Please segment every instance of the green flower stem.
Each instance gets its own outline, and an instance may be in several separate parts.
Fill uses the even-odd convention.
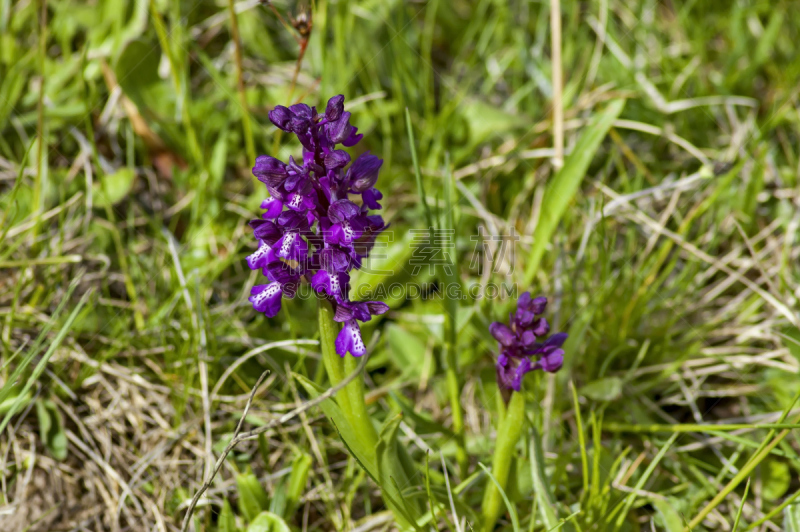
[[[333,320],[333,311],[329,302],[319,298],[318,303],[318,316],[320,336],[320,344],[322,355],[322,360],[332,386],[342,381],[348,375],[345,373],[344,360],[336,353],[335,342],[338,332],[338,328],[336,324]],[[350,403],[350,396],[346,388],[337,393],[335,397],[341,409],[349,419],[352,414],[352,409]],[[359,380],[355,378],[354,382]]]
[[[333,320],[333,311],[329,302],[319,298],[318,307],[321,346],[323,362],[332,385],[338,384],[358,367],[358,361],[355,357],[347,355],[343,358],[336,353],[335,342],[338,332],[338,326]],[[377,432],[368,414],[365,400],[363,379],[357,377],[335,396],[338,404],[344,413],[351,426],[365,441],[372,449],[378,441]]]
[[[351,424],[366,441],[373,447],[378,443],[378,435],[374,425],[367,411],[364,389],[364,383],[363,378],[356,378],[345,388],[350,402],[351,412]],[[346,355],[344,360],[345,376],[356,370],[358,363],[358,359],[350,355]]]
[[[452,422],[452,429],[456,437],[456,458],[462,479],[467,477],[468,473],[468,457],[466,452],[464,435],[463,416],[460,403],[460,387],[455,366],[455,356],[449,356],[450,350],[448,350],[446,377],[449,401],[451,406]]]
[[[500,485],[505,491],[516,445],[521,436],[525,423],[525,399],[522,393],[513,392],[505,415],[498,429],[492,465],[492,474]],[[495,484],[489,480],[487,484],[482,507],[484,519],[484,532],[491,532],[497,520],[503,511],[505,506],[502,496]]]

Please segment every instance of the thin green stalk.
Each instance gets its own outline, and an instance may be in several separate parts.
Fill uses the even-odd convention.
[[[318,316],[320,336],[320,343],[322,354],[322,360],[332,386],[334,386],[343,380],[347,374],[344,367],[344,360],[336,354],[335,342],[338,331],[336,323],[333,320],[333,311],[330,304],[322,299],[318,299]],[[336,394],[336,400],[342,410],[349,419],[352,416],[349,395],[345,389]]]
[[[237,89],[240,101],[242,116],[242,122],[248,161],[248,165],[254,164],[256,156],[249,108],[247,101],[243,76],[241,44],[240,40],[237,15],[234,4],[234,0],[229,0],[228,4],[231,28],[231,35],[234,45],[234,60],[237,82]]]
[[[364,379],[359,377],[355,379],[344,388],[349,399],[351,411],[351,424],[368,443],[373,446],[378,442],[378,435],[376,430],[367,411],[364,389]],[[358,361],[354,356],[346,355],[344,359],[344,374],[347,375],[355,371],[358,365]]]
[[[335,342],[338,332],[338,326],[333,320],[333,311],[330,304],[322,299],[318,299],[320,338],[323,360],[325,367],[332,385],[336,385],[357,368],[358,362],[355,357],[347,355],[343,358],[336,353]],[[374,448],[378,441],[378,434],[368,414],[365,398],[363,379],[357,377],[336,395],[336,399],[352,427],[365,441],[370,448]]]
[[[755,467],[759,464],[770,454],[771,450],[787,436],[791,429],[784,429],[771,441],[758,452],[739,472],[697,515],[686,527],[684,530],[689,531],[697,527],[709,513],[725,499],[743,480],[749,476]],[[800,416],[795,420],[800,423]]]
[[[40,0],[41,13],[40,18],[39,45],[39,54],[40,82],[37,109],[37,166],[36,175],[33,192],[33,197],[32,208],[35,213],[36,219],[32,234],[32,240],[35,246],[36,236],[38,231],[39,219],[44,209],[42,203],[43,171],[43,157],[45,140],[44,105],[45,79],[46,44],[47,32],[47,2],[44,0]]]
[[[181,80],[178,69],[179,65],[175,57],[169,41],[169,36],[166,29],[166,25],[163,18],[157,9],[155,0],[150,0],[150,10],[157,36],[161,47],[166,55],[169,62],[172,81],[176,95],[183,97],[183,105],[180,105],[181,117],[186,133],[189,150],[195,162],[204,164],[204,160],[195,129],[192,123],[187,103],[187,92]],[[173,24],[178,24],[178,22],[173,21]]]
[[[736,532],[741,518],[742,513],[747,497],[749,491],[750,483],[751,478],[748,478],[747,483],[745,487],[744,493],[741,500],[741,504],[739,506],[735,520],[733,525],[732,532]]]
[[[459,300],[448,296],[444,302],[446,322],[446,329],[445,352],[446,379],[453,423],[453,430],[456,436],[456,457],[461,477],[465,478],[468,474],[469,459],[466,451],[462,408],[460,403],[461,389],[456,351],[457,343],[457,316],[459,304]],[[442,223],[445,231],[455,239],[455,223],[454,214],[455,204],[452,192],[454,188],[449,155],[446,151],[445,156],[444,188],[444,198],[446,210]],[[444,265],[444,270],[447,287],[445,293],[450,294],[450,287],[459,285],[459,276],[457,262],[454,257],[450,256],[447,250],[442,249],[442,255],[448,258],[448,264]]]
[[[748,532],[757,528],[783,511],[788,506],[800,497],[800,489],[766,514],[758,520],[750,525],[744,532]]]
[[[677,424],[673,425],[653,424],[642,425],[636,424],[624,424],[611,422],[604,425],[603,429],[609,432],[650,433],[672,433],[676,432],[680,433],[689,432],[709,433],[726,431],[747,430],[768,429],[772,430],[779,429],[795,429],[800,428],[800,424],[777,423],[759,424]]]
[[[423,183],[419,164],[416,151],[415,140],[412,127],[410,114],[407,107],[405,110],[406,125],[409,139],[409,144],[418,192],[423,211],[425,215],[427,226],[432,229],[434,225],[433,217],[428,204]]]
[[[488,482],[484,496],[482,508],[484,517],[483,530],[487,532],[491,532],[504,507],[504,501],[498,486],[504,490],[506,488],[515,447],[522,433],[525,423],[525,399],[523,393],[513,392],[505,416],[498,430],[492,464],[492,474],[498,485]]]

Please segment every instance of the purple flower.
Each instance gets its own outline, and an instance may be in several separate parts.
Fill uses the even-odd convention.
[[[360,268],[378,236],[387,226],[380,215],[370,214],[370,210],[379,210],[382,194],[374,188],[383,160],[366,152],[351,163],[351,155],[336,146],[353,147],[362,137],[350,123],[351,114],[344,110],[344,96],[338,95],[328,101],[323,114],[305,104],[296,104],[289,107],[277,106],[269,113],[269,119],[281,130],[295,134],[303,146],[302,158],[285,162],[266,155],[258,156],[252,173],[265,184],[270,196],[261,204],[262,218],[249,222],[260,247],[246,259],[252,270],[260,269],[272,283],[253,287],[249,300],[257,311],[271,317],[279,313],[282,297],[292,298],[301,280],[306,280],[320,296],[329,300],[334,308],[334,320],[345,324],[336,340],[337,353],[343,356],[348,352],[355,356],[364,355],[365,348],[358,323],[387,312],[388,306],[380,302],[353,302],[348,298],[350,271]],[[360,202],[351,200],[360,195]]]
[[[531,298],[530,293],[526,292],[519,297],[516,312],[510,315],[510,326],[494,321],[489,327],[489,331],[498,342],[500,352],[496,364],[498,383],[502,389],[520,391],[523,378],[526,373],[540,369],[547,372],[556,372],[562,367],[564,353],[562,346],[568,335],[564,333],[557,333],[544,340],[550,329],[547,319],[538,316],[544,312],[548,300],[543,297]]]

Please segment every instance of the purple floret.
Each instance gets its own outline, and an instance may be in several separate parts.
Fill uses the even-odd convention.
[[[564,333],[557,333],[545,339],[550,329],[547,319],[538,316],[545,311],[547,299],[543,297],[531,298],[530,292],[520,295],[516,312],[510,315],[510,326],[499,322],[493,322],[489,327],[489,331],[498,342],[500,352],[496,364],[498,384],[505,390],[520,391],[523,378],[526,373],[539,369],[552,373],[558,371],[563,363],[564,351],[562,347],[568,335]]]
[[[323,114],[319,114],[316,108],[300,103],[289,107],[277,106],[269,113],[269,119],[279,129],[296,135],[304,147],[301,162],[290,157],[287,163],[263,154],[257,158],[252,172],[266,187],[270,195],[261,205],[262,218],[249,222],[258,241],[258,249],[247,258],[248,267],[262,271],[272,283],[253,287],[249,300],[257,311],[273,318],[279,311],[283,297],[292,298],[300,281],[305,279],[320,296],[329,300],[334,307],[334,320],[345,323],[336,340],[336,352],[343,357],[347,352],[360,357],[366,350],[358,324],[387,311],[388,306],[380,302],[353,302],[348,299],[350,272],[360,267],[376,238],[387,227],[380,215],[370,214],[370,210],[379,210],[382,194],[374,188],[383,160],[366,152],[351,163],[351,155],[335,146],[353,147],[362,137],[350,123],[351,114],[344,110],[344,96],[338,95],[328,101]],[[360,195],[360,202],[351,201]]]

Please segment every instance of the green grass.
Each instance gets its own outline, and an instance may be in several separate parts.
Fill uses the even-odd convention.
[[[443,270],[414,276],[412,228],[454,228],[452,255],[461,287],[504,282],[550,297],[553,329],[570,332],[563,371],[526,378],[529,421],[504,496],[515,511],[502,516],[497,530],[731,530],[779,530],[797,521],[800,466],[797,395],[800,391],[800,124],[798,110],[800,20],[793,2],[561,2],[563,92],[553,95],[549,3],[493,0],[314,2],[313,29],[295,82],[299,44],[269,7],[236,1],[240,50],[233,41],[229,2],[158,0],[59,0],[0,2],[0,420],[0,509],[16,530],[178,530],[191,498],[232,436],[252,387],[264,370],[272,370],[246,417],[245,430],[265,424],[310,398],[292,372],[327,389],[319,352],[315,300],[290,300],[274,320],[255,314],[246,298],[256,278],[243,261],[255,246],[247,223],[267,193],[251,176],[252,152],[286,159],[300,147],[268,123],[268,110],[298,100],[322,106],[331,95],[343,93],[364,140],[352,153],[368,149],[385,159],[379,183],[393,233],[377,263],[390,273],[360,272],[353,283],[377,293],[395,283],[449,281]],[[375,342],[365,377],[371,415],[380,422],[405,414],[396,435],[417,474],[409,486],[392,486],[424,507],[423,527],[446,530],[480,529],[480,510],[500,407],[488,323],[506,317],[509,300],[405,298],[388,295],[392,311],[363,331]],[[244,530],[251,520],[301,530],[376,530],[392,523],[374,483],[317,407],[232,452],[192,518],[197,530]],[[486,234],[518,235],[513,254],[495,249],[496,270],[471,267],[479,225]],[[554,98],[563,103],[567,161],[560,171],[552,163]],[[274,5],[287,20],[298,8],[282,0]],[[462,411],[453,415],[453,382]]]

